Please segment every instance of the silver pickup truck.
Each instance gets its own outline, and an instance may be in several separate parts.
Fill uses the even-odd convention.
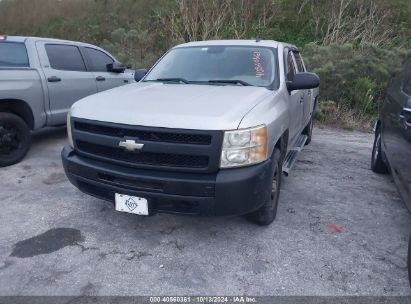
[[[273,41],[229,40],[196,42],[176,46],[166,53],[145,76],[145,70],[136,71],[136,79],[142,78],[139,83],[90,96],[74,104],[68,116],[68,128],[69,144],[62,150],[62,158],[65,171],[70,181],[83,192],[113,202],[116,210],[141,215],[151,215],[158,212],[200,215],[246,215],[252,221],[260,225],[268,225],[275,219],[276,215],[283,172],[288,173],[302,147],[310,142],[312,135],[313,120],[312,116],[318,95],[319,77],[307,72],[298,49],[292,45]]]
[[[111,55],[104,50],[93,45],[77,42],[52,39],[28,37],[15,37],[0,35],[0,166],[7,166],[19,162],[26,154],[30,146],[30,130],[35,130],[47,126],[58,126],[66,123],[67,112],[74,102],[89,95],[129,83],[134,82],[134,71],[128,70]]]

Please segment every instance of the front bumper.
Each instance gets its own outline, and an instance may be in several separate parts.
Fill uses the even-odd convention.
[[[65,146],[62,152],[62,158],[64,169],[71,183],[83,192],[99,198],[114,202],[115,193],[129,195],[146,198],[149,203],[149,213],[153,214],[158,212],[199,215],[215,215],[222,216],[247,214],[261,207],[269,198],[271,191],[271,180],[273,167],[270,159],[258,165],[242,168],[221,170],[215,174],[207,174],[172,172],[131,168],[90,159],[79,155],[69,146]]]

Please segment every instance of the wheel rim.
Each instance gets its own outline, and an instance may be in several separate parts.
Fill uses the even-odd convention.
[[[9,155],[16,151],[20,146],[21,138],[18,129],[16,129],[13,125],[5,123],[1,123],[3,124],[0,124],[0,154],[3,155]]]

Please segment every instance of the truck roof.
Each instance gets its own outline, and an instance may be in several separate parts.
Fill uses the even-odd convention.
[[[176,48],[183,47],[190,47],[213,46],[255,46],[272,47],[276,48],[280,45],[286,46],[294,48],[298,48],[291,44],[276,41],[272,40],[260,40],[214,40],[200,41],[190,42],[182,44],[176,46]]]
[[[87,43],[76,41],[64,40],[60,39],[48,38],[37,37],[23,36],[12,36],[4,35],[7,37],[5,41],[18,42],[24,43],[25,42],[28,40],[41,41],[51,42],[60,43],[73,43],[85,46],[91,46],[95,47],[92,45]]]
[[[181,44],[174,47],[174,48],[187,47],[215,46],[225,46],[229,45],[236,46],[255,46],[272,47],[276,48],[280,45],[297,49],[296,46],[288,43],[271,40],[242,40],[238,39],[238,40],[233,39],[231,40],[215,40],[195,41]],[[7,36],[8,41],[20,42],[24,42],[27,40],[38,40],[51,42],[62,43],[73,43],[80,44],[86,46],[95,46],[90,44],[82,42],[50,38],[35,37],[25,36]]]

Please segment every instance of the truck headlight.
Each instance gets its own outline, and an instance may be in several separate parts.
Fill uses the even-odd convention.
[[[221,157],[220,164],[220,168],[240,167],[254,164],[262,162],[267,159],[267,130],[265,125],[252,128],[229,131],[224,131],[224,137]]]
[[[72,139],[71,122],[71,118],[70,111],[67,115],[67,128],[68,142],[71,147],[74,148],[73,137]]]

